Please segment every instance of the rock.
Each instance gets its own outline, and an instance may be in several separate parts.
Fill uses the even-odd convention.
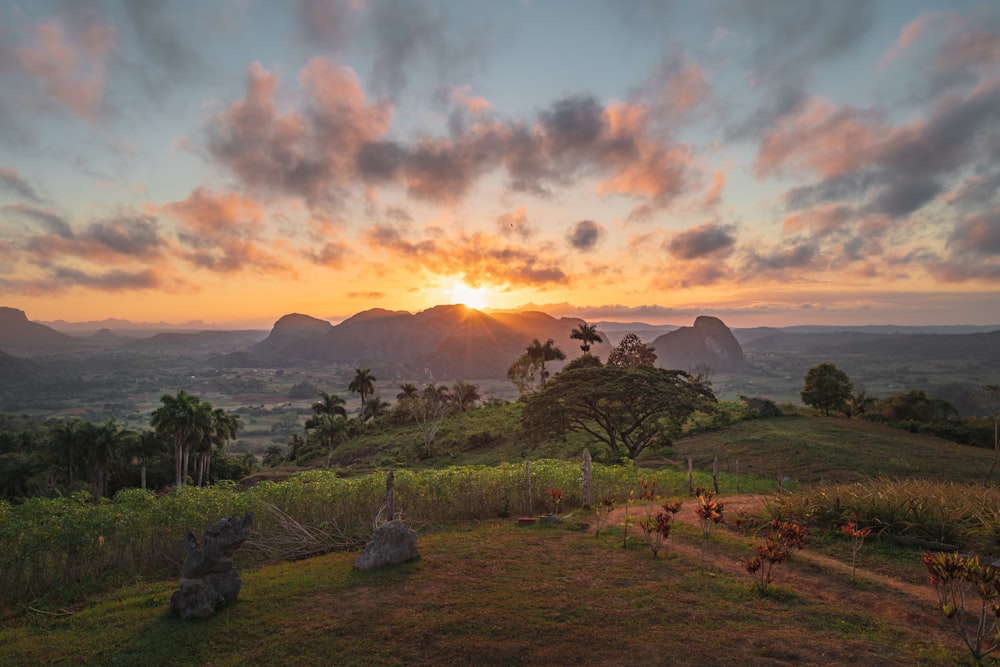
[[[233,568],[233,555],[249,536],[249,528],[255,516],[249,511],[242,520],[232,517],[224,518],[205,532],[201,546],[192,532],[186,534],[186,555],[182,570],[180,588],[171,596],[171,608],[183,618],[203,618],[214,612],[217,607],[237,600],[241,584],[240,573]]]
[[[375,531],[371,540],[355,560],[354,568],[360,570],[368,570],[388,565],[394,565],[421,558],[416,547],[416,532],[408,528],[405,523],[399,520],[392,520],[378,527]]]
[[[694,370],[700,367],[714,371],[729,372],[746,370],[749,366],[745,359],[742,348],[730,329],[718,318],[706,316],[698,316],[692,327],[683,327],[654,339],[653,346],[657,354],[657,366],[672,369]]]

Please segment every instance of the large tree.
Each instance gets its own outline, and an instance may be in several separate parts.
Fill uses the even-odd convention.
[[[800,395],[804,404],[822,410],[825,416],[829,416],[831,408],[847,412],[848,403],[852,398],[853,386],[846,373],[831,363],[822,363],[808,370],[804,378],[804,384]]]
[[[689,418],[697,411],[711,408],[716,399],[710,388],[684,371],[660,369],[644,364],[633,367],[603,366],[578,367],[556,374],[545,388],[528,397],[521,422],[526,432],[536,437],[560,437],[569,431],[585,433],[606,445],[613,453],[634,459],[646,448],[671,445]]]
[[[585,322],[578,325],[571,333],[569,338],[582,341],[580,347],[584,354],[590,354],[591,344],[604,342],[597,332],[595,325],[590,325]]]

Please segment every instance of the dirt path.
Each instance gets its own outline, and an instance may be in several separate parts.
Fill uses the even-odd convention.
[[[807,541],[805,549],[795,552],[791,560],[774,569],[775,585],[792,589],[802,595],[813,596],[832,605],[859,606],[876,612],[885,619],[911,627],[917,626],[943,644],[952,645],[957,639],[939,610],[936,595],[931,585],[916,585],[865,568],[863,554],[856,571],[856,579],[877,585],[876,590],[867,590],[851,582],[851,565],[809,549]],[[702,544],[699,521],[693,500],[687,500],[674,519],[699,530],[698,538],[673,534],[664,544],[664,550],[689,560],[700,561],[702,557]],[[750,578],[737,556],[727,549],[713,548],[711,541],[704,553],[705,571],[726,573],[736,578]],[[752,515],[760,509],[763,496],[739,495],[718,498],[725,506],[724,514],[731,517],[739,511]],[[604,531],[619,529],[625,518],[625,508],[616,508],[604,526]],[[629,508],[629,514],[635,523],[645,516],[645,506],[637,505]],[[724,531],[736,532],[729,524],[713,527],[713,533]],[[637,526],[633,534],[640,534]]]

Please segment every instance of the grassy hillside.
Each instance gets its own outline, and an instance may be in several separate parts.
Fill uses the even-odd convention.
[[[848,481],[878,476],[893,478],[915,477],[941,481],[973,482],[982,480],[994,459],[993,451],[958,444],[932,436],[911,433],[872,422],[833,417],[791,415],[772,419],[741,422],[724,429],[685,438],[676,443],[673,453],[680,459],[693,455],[696,467],[710,467],[715,456],[719,457],[720,470],[763,476],[771,478],[786,477],[801,484]]]
[[[502,665],[594,664],[963,665],[964,649],[938,610],[914,551],[895,546],[889,536],[866,546],[858,579],[849,578],[850,552],[838,530],[816,525],[808,550],[781,567],[773,593],[758,594],[739,562],[755,547],[754,537],[720,526],[707,542],[691,523],[675,526],[660,557],[653,559],[635,520],[643,511],[634,506],[628,544],[623,546],[626,525],[621,515],[629,492],[616,489],[620,511],[596,538],[593,513],[581,510],[574,496],[579,472],[575,464],[533,464],[533,474],[558,476],[538,480],[536,507],[542,506],[546,487],[566,488],[563,522],[518,526],[515,513],[503,518],[493,508],[469,521],[453,508],[448,517],[430,513],[417,521],[421,561],[364,574],[351,569],[357,551],[245,568],[240,602],[202,621],[181,621],[168,610],[178,580],[138,581],[73,604],[69,610],[32,603],[9,609],[0,629],[0,664],[130,665],[437,664]],[[702,484],[716,456],[723,472],[722,499],[735,517],[735,472],[740,472],[743,493],[761,487],[757,479],[790,478],[801,487],[877,476],[968,483],[928,492],[965,497],[973,487],[987,504],[979,484],[994,453],[861,421],[800,415],[745,422],[680,439],[672,450],[648,455],[638,465],[673,469],[657,472],[668,495],[684,494],[681,472],[692,455]],[[492,464],[560,453],[575,460],[583,443],[522,443],[511,436],[517,407],[497,412],[475,411],[443,428],[433,468],[456,464]],[[481,480],[497,472],[452,469],[401,474],[398,502],[407,507],[404,518],[415,521],[418,494],[427,507],[494,505]],[[377,511],[381,477],[336,478],[313,473],[298,483],[258,487],[232,501],[238,504],[260,493],[285,510],[283,497],[321,512],[308,521],[326,521],[349,504],[332,490],[364,486],[362,514]],[[359,474],[366,469],[426,465],[405,453],[411,434],[393,429],[338,449],[339,463]],[[236,490],[187,490],[158,498],[135,498],[151,508],[188,499],[193,519],[196,499],[217,508]],[[975,507],[947,514],[956,525],[978,520]],[[608,475],[627,473],[629,488],[650,471],[616,467]],[[687,499],[681,513],[691,520],[695,502]],[[407,494],[407,479],[428,474]],[[318,505],[306,498],[327,488]]]

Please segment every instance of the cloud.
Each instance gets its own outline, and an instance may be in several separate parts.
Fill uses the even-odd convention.
[[[893,127],[888,125],[876,114],[849,108],[835,109],[825,102],[814,102],[804,107],[798,116],[788,118],[762,141],[755,165],[758,175],[783,174],[791,170],[801,175],[815,174],[819,180],[787,190],[784,201],[791,211],[848,202],[861,202],[858,213],[904,219],[936,200],[954,182],[978,166],[989,174],[1000,135],[1000,81],[994,81],[963,94],[949,95],[938,102],[927,119]]]
[[[905,25],[894,42],[889,46],[880,59],[879,64],[880,68],[885,68],[906,54],[911,48],[928,30],[932,23],[940,20],[942,15],[938,12],[929,12],[920,15]]]
[[[53,104],[66,109],[87,121],[95,121],[101,110],[109,57],[117,45],[117,34],[114,24],[101,18],[87,5],[77,3],[68,5],[69,9],[63,16],[30,27],[21,34],[18,43],[10,48],[17,74],[25,80],[35,103],[44,108]]]
[[[122,4],[131,29],[130,33],[139,48],[139,52],[144,61],[153,63],[160,69],[169,74],[186,80],[199,75],[205,64],[198,52],[189,45],[185,39],[187,32],[178,27],[173,19],[176,14],[166,11],[169,6],[157,0],[129,0]],[[157,85],[164,86],[170,82],[170,76],[156,81]],[[162,89],[156,92],[162,95]]]
[[[956,224],[948,238],[947,246],[960,253],[982,257],[1000,257],[1000,207],[986,214],[971,215],[961,220]]]
[[[750,273],[781,274],[788,278],[786,271],[797,269],[811,269],[816,270],[822,268],[816,261],[819,254],[819,247],[815,243],[807,242],[800,242],[788,247],[767,252],[749,251],[745,271]]]
[[[629,216],[645,221],[683,196],[696,174],[691,146],[666,141],[656,129],[656,120],[647,107],[631,103],[615,103],[604,106],[593,96],[567,96],[539,112],[532,123],[497,120],[485,101],[479,101],[447,137],[422,136],[411,142],[388,137],[392,110],[385,103],[369,104],[353,72],[322,58],[314,58],[298,76],[306,100],[301,109],[277,109],[279,77],[255,63],[248,72],[246,95],[210,120],[207,133],[209,154],[254,191],[304,198],[312,207],[329,207],[359,182],[367,188],[400,187],[412,198],[451,205],[462,200],[488,173],[505,168],[511,189],[547,197],[555,186],[564,186],[582,178],[596,178],[595,190],[601,195],[623,195],[638,201]],[[468,94],[459,99],[449,96],[450,104],[469,105]]]
[[[796,213],[786,218],[783,225],[785,232],[794,232],[809,231],[815,236],[825,236],[843,230],[847,224],[853,220],[855,213],[849,206],[836,204],[819,206],[804,213]]]
[[[734,232],[736,228],[732,225],[720,225],[716,223],[705,223],[699,227],[687,230],[673,235],[665,245],[670,254],[677,259],[686,260],[700,259],[705,257],[724,258],[732,252],[735,242]]]
[[[509,236],[516,236],[522,239],[527,239],[533,236],[535,232],[524,207],[520,207],[512,211],[507,212],[497,217],[495,221],[498,230],[502,235]]]
[[[298,0],[296,7],[297,16],[304,35],[309,43],[313,46],[331,50],[339,50],[347,45],[351,40],[352,35],[356,33],[362,7],[360,0]]]
[[[162,206],[163,213],[179,221],[182,225],[178,232],[182,256],[197,267],[220,273],[233,273],[251,270],[279,274],[294,274],[294,267],[285,259],[266,249],[261,237],[266,212],[261,204],[235,193],[214,193],[201,186],[183,200]]]
[[[34,203],[41,203],[42,199],[37,193],[33,186],[24,178],[19,173],[17,169],[9,167],[0,167],[0,189],[6,190],[23,199],[26,199]]]
[[[16,214],[24,218],[41,224],[46,231],[63,238],[73,238],[73,232],[69,223],[61,216],[49,209],[29,204],[18,203],[20,204],[7,205],[3,207],[2,211]]]
[[[690,61],[681,52],[675,52],[663,59],[642,84],[633,90],[630,95],[630,101],[649,107],[653,116],[666,128],[675,129],[678,124],[691,118],[695,112],[706,106],[711,101],[711,88],[704,71],[698,63]]]
[[[366,241],[375,250],[385,252],[396,262],[401,262],[412,271],[424,271],[436,275],[463,275],[466,284],[474,287],[483,284],[506,285],[514,287],[527,287],[566,283],[569,278],[558,264],[558,259],[550,254],[545,247],[531,248],[520,248],[505,244],[499,237],[481,232],[465,233],[415,241],[405,238],[399,229],[385,225],[377,225],[366,233]]]
[[[306,95],[305,109],[282,112],[277,106],[279,77],[256,63],[251,65],[247,74],[246,95],[213,118],[207,130],[208,149],[214,159],[228,168],[243,182],[261,191],[301,197],[312,205],[323,205],[335,200],[350,183],[355,173],[355,155],[363,146],[379,140],[389,128],[392,110],[385,104],[368,104],[357,78],[352,71],[323,58],[313,58],[300,72],[298,80]]]
[[[738,33],[748,32],[754,46],[749,61],[752,76],[757,84],[772,85],[789,80],[800,80],[810,74],[813,67],[826,63],[856,47],[875,22],[874,2],[866,0],[845,3],[838,0],[826,0],[804,3],[793,0],[775,0],[763,3],[749,3],[736,0],[720,4],[720,20],[734,27]]]
[[[599,224],[590,220],[584,220],[576,223],[567,231],[566,237],[568,242],[574,249],[587,252],[595,249],[599,242],[603,240],[606,235],[606,230]]]
[[[410,70],[422,66],[429,66],[436,81],[469,80],[475,68],[483,62],[493,41],[489,25],[456,25],[452,16],[426,3],[413,3],[406,0],[382,0],[366,5],[366,34],[374,51],[374,59],[370,79],[374,90],[381,94],[398,96],[408,84]]]

